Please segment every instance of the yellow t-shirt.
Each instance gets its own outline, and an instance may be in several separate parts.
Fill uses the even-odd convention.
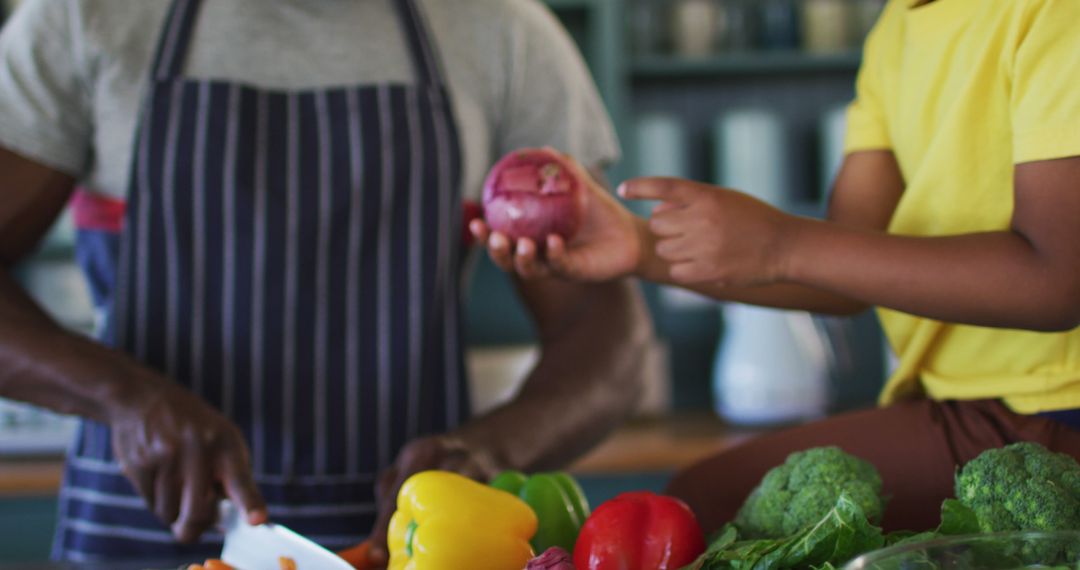
[[[1080,0],[940,0],[912,9],[915,0],[891,0],[867,42],[855,100],[848,112],[847,152],[885,148],[894,152],[907,185],[889,228],[891,234],[919,236],[940,236],[1009,229],[1014,206],[1014,164],[1080,155]],[[883,404],[924,394],[936,400],[1000,398],[1020,414],[1080,407],[1080,328],[1064,333],[1045,333],[955,325],[889,310],[878,311],[889,340],[901,362],[880,396]]]

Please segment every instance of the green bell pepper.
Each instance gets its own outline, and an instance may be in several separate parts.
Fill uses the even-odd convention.
[[[589,505],[582,489],[572,477],[562,472],[543,473],[529,476],[517,471],[507,471],[500,474],[491,482],[491,486],[519,497],[532,508],[539,520],[539,527],[531,542],[535,551],[539,553],[553,547],[560,547],[567,551],[572,552],[581,528],[590,514]]]

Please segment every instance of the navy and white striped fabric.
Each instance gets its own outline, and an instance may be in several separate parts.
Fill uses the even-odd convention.
[[[219,81],[184,78],[181,73],[200,1],[175,0],[162,36],[140,124],[123,229],[118,241],[95,231],[80,231],[80,256],[95,279],[106,316],[103,340],[190,388],[235,421],[250,442],[254,469],[274,519],[334,549],[358,542],[374,523],[373,483],[408,439],[453,428],[469,413],[459,328],[460,193],[461,149],[448,94],[429,34],[413,0],[394,0],[419,75],[415,85],[380,85],[280,93]],[[175,544],[166,528],[148,512],[112,457],[108,427],[85,421],[68,462],[54,555],[71,560],[189,556],[194,560],[219,552],[218,535],[191,549]]]

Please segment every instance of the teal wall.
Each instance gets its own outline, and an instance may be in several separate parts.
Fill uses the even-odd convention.
[[[0,563],[41,561],[47,559],[51,546],[52,535],[56,522],[56,499],[51,497],[31,498],[8,499],[0,501]]]

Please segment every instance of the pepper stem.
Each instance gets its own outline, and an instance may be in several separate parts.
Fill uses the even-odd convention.
[[[407,527],[405,538],[405,547],[407,556],[411,559],[414,555],[413,550],[413,542],[418,525],[416,521],[412,520]]]

